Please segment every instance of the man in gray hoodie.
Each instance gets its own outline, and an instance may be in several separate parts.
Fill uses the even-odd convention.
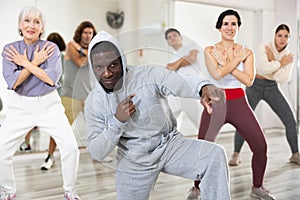
[[[98,82],[86,100],[85,110],[88,138],[87,149],[94,160],[102,161],[117,145],[116,187],[118,200],[147,200],[160,172],[200,181],[201,195],[202,200],[230,200],[229,179],[226,155],[223,148],[217,144],[206,141],[185,138],[178,131],[176,127],[176,121],[168,104],[166,97],[170,95],[188,98],[201,98],[201,102],[210,113],[213,104],[224,102],[224,93],[199,76],[195,77],[191,75],[184,76],[160,66],[143,66],[135,67],[127,65],[125,58],[117,41],[114,37],[105,32],[101,31],[94,37],[89,46],[89,64]]]

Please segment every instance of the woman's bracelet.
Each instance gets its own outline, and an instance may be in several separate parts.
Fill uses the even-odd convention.
[[[86,56],[84,52],[84,48],[81,47],[79,51],[78,51],[81,56]]]

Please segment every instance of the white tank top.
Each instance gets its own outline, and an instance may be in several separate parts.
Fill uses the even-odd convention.
[[[228,74],[225,76],[220,80],[217,80],[213,79],[209,74],[209,80],[216,86],[220,88],[229,88],[227,89],[235,88],[239,88],[243,87],[243,84],[232,75],[230,74]],[[243,62],[239,62],[241,63],[236,67],[241,71],[243,71],[244,67],[244,63]]]

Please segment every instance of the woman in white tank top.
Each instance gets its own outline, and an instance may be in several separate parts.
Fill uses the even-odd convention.
[[[206,47],[204,53],[206,66],[212,83],[225,90],[226,100],[225,104],[219,105],[212,105],[212,112],[210,115],[205,109],[202,114],[198,136],[198,139],[202,139],[210,141],[215,141],[222,126],[226,123],[230,123],[238,130],[248,143],[250,148],[253,153],[252,160],[253,183],[250,196],[261,199],[267,199],[272,200],[276,198],[267,190],[263,186],[263,181],[267,160],[267,144],[262,130],[252,110],[247,101],[244,90],[244,86],[251,86],[255,77],[254,56],[251,50],[235,42],[241,23],[240,15],[235,10],[227,10],[221,13],[216,24],[216,28],[220,33],[221,37],[221,41],[211,46]],[[200,193],[199,185],[200,181],[195,181],[194,186],[189,194],[188,199]]]

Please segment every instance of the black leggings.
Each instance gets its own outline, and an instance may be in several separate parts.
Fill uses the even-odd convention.
[[[290,147],[292,153],[296,153],[299,152],[298,147],[298,141],[297,126],[296,121],[294,115],[290,106],[281,92],[278,87],[278,85],[275,81],[265,80],[260,79],[256,78],[252,86],[246,88],[246,92],[249,103],[252,109],[255,110],[256,107],[260,100],[264,100],[278,116],[284,125],[286,130],[286,137]],[[235,143],[234,147],[234,151],[239,153],[241,149],[244,142],[244,138],[236,131],[234,142]]]

